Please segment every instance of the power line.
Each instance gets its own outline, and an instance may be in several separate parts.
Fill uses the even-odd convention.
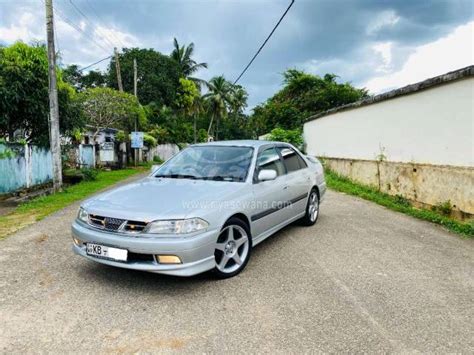
[[[88,68],[100,63],[106,60],[111,58],[112,56],[113,55],[109,56],[98,61],[84,67],[80,69],[77,70],[80,71],[81,71],[81,72]]]
[[[89,39],[90,41],[103,50],[107,52],[109,52],[109,50],[104,47],[96,41],[79,27],[76,25],[70,20],[60,11],[55,7],[53,7],[53,12],[66,23],[82,35],[83,35]]]
[[[271,37],[277,28],[292,6],[296,0],[292,0],[290,4],[279,20],[274,27],[268,36],[260,47],[255,54],[248,64],[234,82],[234,86],[244,74],[253,62],[263,48]]]
[[[99,24],[103,24],[107,22],[103,20],[103,19],[98,13],[89,0],[86,0],[86,3],[89,8],[92,12],[96,19],[98,20]],[[122,40],[121,40],[119,36],[115,35],[116,34],[112,31],[110,34],[121,44],[122,48],[124,48],[126,47]]]
[[[69,2],[76,12],[80,14],[81,16],[85,18],[88,23],[91,27],[96,29],[99,33],[99,27],[95,25],[83,11],[71,0],[69,0]],[[107,34],[104,34],[101,30],[100,32],[103,37],[103,40],[108,43],[105,44],[112,46],[110,47],[114,47],[115,46],[113,42],[107,37]]]

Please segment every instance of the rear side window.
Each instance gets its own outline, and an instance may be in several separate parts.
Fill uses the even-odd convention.
[[[306,168],[307,166],[306,162],[302,159],[300,155],[293,149],[288,147],[277,147],[276,149],[278,150],[282,157],[286,168],[288,173],[302,169]]]
[[[275,170],[277,172],[277,176],[283,175],[285,173],[285,169],[275,148],[271,147],[264,150],[258,154],[257,161],[257,175],[260,170],[267,169]]]

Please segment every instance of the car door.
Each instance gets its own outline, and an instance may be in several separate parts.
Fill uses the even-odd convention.
[[[281,159],[274,146],[264,146],[258,153],[253,182],[254,206],[252,206],[252,213],[251,217],[253,226],[253,233],[255,237],[266,231],[287,220],[289,217],[288,209],[286,208],[289,198],[288,185],[286,179],[286,171]],[[269,169],[277,171],[277,179],[268,181],[258,181],[258,172],[263,169]]]
[[[294,149],[288,146],[278,146],[276,149],[280,155],[287,172],[287,180],[286,180],[288,187],[289,198],[291,205],[288,209],[293,217],[305,211],[307,203],[307,199],[310,188],[311,180],[310,172],[306,163]]]

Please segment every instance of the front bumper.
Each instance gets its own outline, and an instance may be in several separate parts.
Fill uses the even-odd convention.
[[[150,257],[150,260],[132,260],[125,262],[114,261],[87,255],[85,243],[80,246],[73,244],[73,250],[75,253],[93,261],[112,266],[178,276],[192,276],[215,268],[214,252],[215,244],[217,240],[219,232],[215,230],[208,231],[194,236],[144,237],[96,230],[80,222],[75,221],[71,229],[73,237],[80,240],[84,243],[90,242],[123,249],[127,249],[131,253],[149,255],[177,255],[181,260],[182,264],[159,264],[155,259]]]

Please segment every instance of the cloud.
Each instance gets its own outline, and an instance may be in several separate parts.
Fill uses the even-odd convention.
[[[370,21],[365,32],[369,35],[375,34],[377,32],[387,27],[392,27],[400,21],[400,17],[396,13],[394,10],[390,9],[390,10],[383,11],[377,15],[374,19]]]
[[[472,0],[426,1],[333,0],[329,1],[296,1],[270,40],[239,83],[246,87],[249,93],[249,109],[273,95],[281,86],[283,72],[289,68],[302,68],[319,75],[330,72],[339,76],[340,81],[348,81],[360,86],[378,78],[386,78],[400,71],[418,48],[447,36],[458,26],[473,20]],[[199,71],[196,76],[206,79],[223,74],[230,80],[235,80],[288,6],[289,0],[218,1],[214,0],[191,1],[187,0],[161,1],[107,1],[73,0],[74,4],[87,16],[87,20],[67,1],[55,1],[55,8],[62,16],[56,16],[57,47],[60,51],[62,64],[88,65],[112,54],[113,47],[136,46],[155,49],[166,54],[171,53],[173,36],[182,44],[195,43],[195,60],[209,63],[209,69]],[[0,1],[0,44],[10,44],[19,39],[24,41],[45,40],[44,5],[40,0]],[[66,18],[87,33],[79,33],[60,17]],[[106,69],[108,62],[104,62],[93,68]],[[445,52],[446,61],[451,60]]]
[[[369,79],[364,86],[374,93],[379,93],[383,91],[404,86],[413,83],[454,70],[474,64],[474,21],[458,27],[450,34],[435,41],[417,47],[405,62],[400,70],[380,76]]]

